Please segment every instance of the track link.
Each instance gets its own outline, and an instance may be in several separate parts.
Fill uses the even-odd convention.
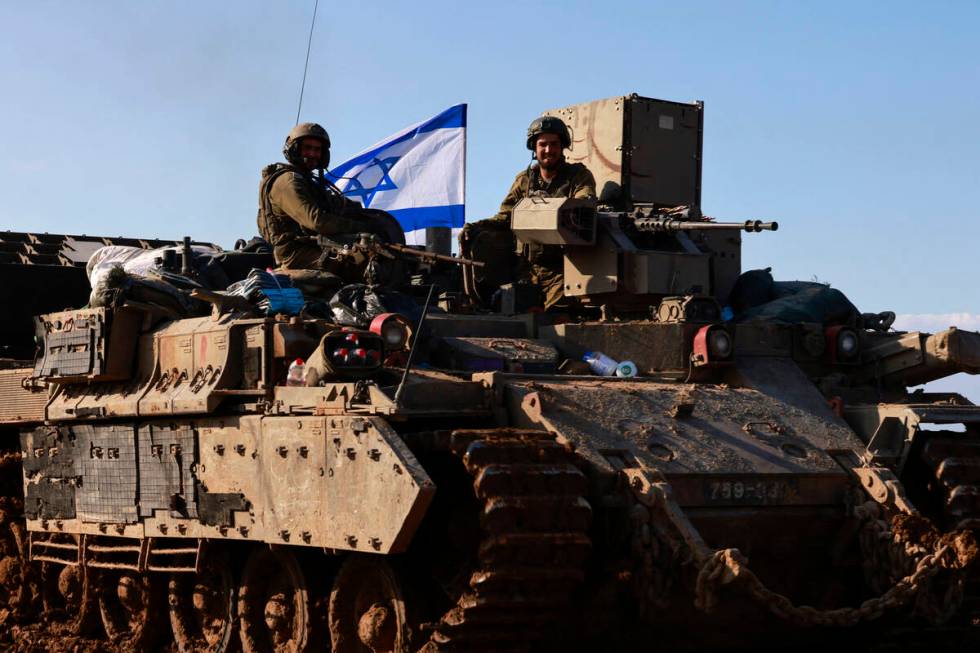
[[[573,450],[555,441],[554,434],[509,429],[457,430],[451,434],[450,449],[462,462],[472,479],[477,499],[482,502],[481,539],[467,587],[454,606],[442,616],[422,650],[426,653],[458,651],[525,651],[567,616],[570,593],[584,581],[584,565],[592,547],[588,532],[592,511],[586,499],[587,479],[575,465]]]

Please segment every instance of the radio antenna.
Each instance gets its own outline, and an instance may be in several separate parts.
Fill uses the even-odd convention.
[[[318,0],[315,0],[309,36],[301,86],[296,117],[295,124],[299,124],[300,116],[304,93],[312,42],[318,5]]]

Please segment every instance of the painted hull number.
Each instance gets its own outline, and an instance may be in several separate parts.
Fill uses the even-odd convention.
[[[705,481],[705,497],[709,503],[720,504],[776,504],[785,502],[792,494],[792,489],[788,482],[779,480],[769,480],[748,479],[739,481],[719,480]]]

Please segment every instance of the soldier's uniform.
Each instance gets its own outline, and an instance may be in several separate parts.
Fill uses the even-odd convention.
[[[533,196],[596,199],[596,184],[593,174],[582,163],[569,163],[563,160],[551,181],[544,181],[536,164],[518,174],[495,216],[488,220],[505,221],[509,226],[514,206],[522,199]],[[561,301],[563,294],[563,258],[561,246],[518,242],[517,249],[522,266],[518,271],[518,279],[536,284],[544,293],[546,309]]]
[[[325,236],[342,243],[352,239],[360,232],[373,231],[372,225],[360,212],[360,205],[343,197],[337,189],[330,189],[322,178],[322,171],[328,168],[330,156],[330,139],[325,129],[316,123],[300,123],[291,130],[284,144],[283,153],[288,163],[271,164],[262,170],[257,221],[260,234],[271,245],[276,263],[282,269],[313,269],[321,266],[323,251],[316,243],[316,236]],[[302,142],[308,139],[318,140],[321,146],[320,159],[316,161],[303,161],[301,153]],[[311,169],[320,170],[321,178],[315,179]]]
[[[309,269],[318,267],[323,250],[315,243],[315,237],[321,234],[339,242],[358,233],[372,230],[367,223],[355,215],[360,205],[338,194],[330,193],[311,176],[288,164],[271,164],[263,169],[259,197],[258,226],[260,234],[271,244],[277,265],[287,269]]]

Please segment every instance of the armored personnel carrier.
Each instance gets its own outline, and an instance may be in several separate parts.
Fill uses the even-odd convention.
[[[703,107],[630,95],[556,110],[576,134],[570,157],[588,164],[600,187],[599,203],[529,197],[516,207],[510,230],[475,228],[461,245],[469,264],[457,289],[430,259],[401,290],[418,299],[419,315],[376,312],[353,324],[307,313],[263,315],[240,305],[215,303],[212,314],[177,320],[133,302],[47,313],[38,320],[39,350],[33,364],[11,371],[0,418],[19,438],[8,454],[23,466],[23,488],[6,488],[8,507],[23,501],[24,528],[7,518],[7,561],[22,560],[21,572],[6,575],[11,604],[36,602],[75,633],[99,626],[112,643],[150,650],[170,633],[180,651],[465,651],[755,647],[841,637],[871,641],[915,633],[942,643],[978,640],[974,531],[980,524],[980,409],[959,395],[909,392],[908,388],[958,372],[980,371],[980,334],[951,329],[934,335],[889,331],[889,317],[859,314],[824,287],[781,285],[740,268],[741,233],[776,230],[774,222],[719,223],[701,215],[700,202]],[[522,240],[563,247],[565,302],[547,313],[535,309],[534,292],[511,279],[514,234]],[[369,258],[381,250],[366,242],[360,252]]]

